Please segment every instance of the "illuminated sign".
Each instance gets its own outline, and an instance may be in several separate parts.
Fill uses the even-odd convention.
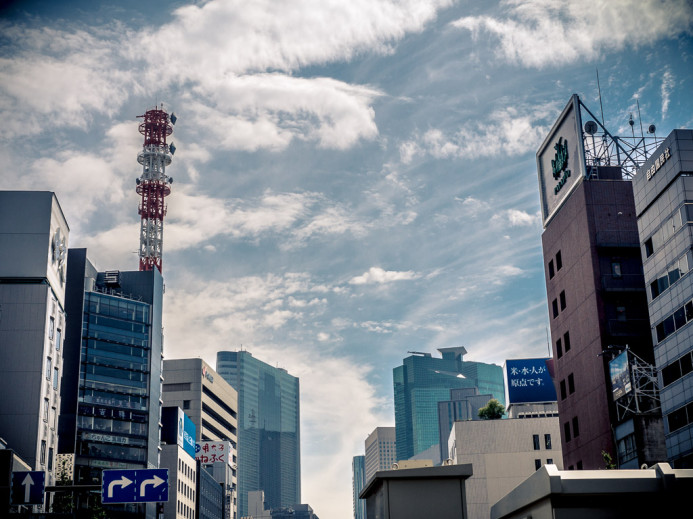
[[[648,168],[647,173],[647,180],[649,181],[671,156],[670,153],[670,148],[666,148],[660,155],[660,156],[656,158],[654,163]]]
[[[555,388],[546,364],[548,358],[533,358],[531,359],[518,359],[506,361],[506,371],[508,395],[508,403],[511,404],[544,402],[556,402],[556,396]]]

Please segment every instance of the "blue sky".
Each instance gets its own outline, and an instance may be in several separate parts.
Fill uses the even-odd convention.
[[[137,269],[138,221],[135,180],[141,173],[135,158],[142,145],[136,117],[159,102],[179,116],[172,139],[178,150],[167,172],[175,179],[168,203],[164,242],[166,357],[200,356],[214,365],[216,350],[243,348],[301,378],[303,498],[322,518],[350,517],[351,456],[363,452],[363,440],[378,425],[393,425],[392,370],[410,350],[434,352],[436,348],[465,345],[468,359],[503,364],[504,359],[545,355],[547,320],[535,151],[573,92],[595,112],[599,110],[595,69],[599,68],[606,125],[614,134],[631,134],[627,119],[639,100],[644,126],[654,123],[662,137],[675,127],[693,127],[693,8],[687,0],[529,1],[476,2],[447,0],[276,0],[185,2],[4,2],[0,10],[0,189],[55,190],[71,227],[70,247],[87,247],[98,269]]]

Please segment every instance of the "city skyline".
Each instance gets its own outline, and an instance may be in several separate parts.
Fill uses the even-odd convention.
[[[179,117],[173,138],[178,152],[166,173],[174,178],[164,234],[164,353],[168,359],[199,356],[212,365],[217,351],[244,348],[271,365],[279,365],[301,379],[302,497],[320,516],[347,519],[351,510],[351,461],[370,430],[395,423],[391,372],[409,350],[433,352],[438,348],[466,346],[469,360],[500,364],[507,358],[546,356],[548,313],[544,283],[535,152],[572,93],[577,93],[594,113],[601,113],[595,70],[600,76],[605,124],[613,133],[630,136],[629,114],[639,134],[638,103],[644,129],[654,122],[660,139],[677,127],[693,127],[693,101],[690,97],[693,7],[684,0],[637,3],[612,1],[602,10],[585,1],[503,2],[478,5],[450,0],[357,3],[296,1],[279,15],[273,2],[171,2],[153,7],[141,2],[30,1],[5,3],[0,12],[4,35],[0,68],[0,110],[3,116],[0,189],[55,190],[70,227],[70,247],[87,247],[97,269],[136,270],[139,221],[135,180],[142,171],[136,159],[142,145],[136,116],[162,102]]]

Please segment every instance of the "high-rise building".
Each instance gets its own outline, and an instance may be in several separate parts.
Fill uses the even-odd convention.
[[[359,495],[365,486],[366,482],[365,473],[365,456],[363,455],[353,456],[352,463],[352,493],[353,511],[354,519],[366,519],[366,504],[365,500],[360,499]]]
[[[62,392],[60,453],[75,453],[74,482],[84,484],[99,484],[103,469],[157,468],[160,462],[161,366],[163,351],[162,312],[163,280],[159,271],[114,271],[98,272],[88,258],[86,249],[70,249],[68,255],[67,293],[66,299],[67,319],[65,342],[65,369]],[[140,516],[155,517],[157,507],[153,503],[112,506]]]
[[[0,192],[0,362],[2,369],[0,380],[0,438],[35,470],[46,471],[48,485],[55,482],[54,467],[58,444],[58,419],[63,371],[63,333],[65,329],[65,269],[69,229],[57,199],[52,192],[6,192]]]
[[[618,414],[619,404],[610,387],[608,362],[614,354],[626,348],[647,363],[653,363],[653,357],[632,187],[631,182],[622,177],[632,169],[635,151],[623,151],[624,139],[615,139],[595,121],[587,121],[582,131],[582,109],[587,110],[575,94],[561,114],[537,153],[537,159],[544,230],[542,239],[554,364],[554,375],[561,426],[564,466],[569,469],[596,469],[606,467],[604,452],[616,460],[614,431],[630,417]],[[632,450],[639,452],[640,463],[658,461],[657,434],[644,442],[641,434],[638,446],[633,443]],[[657,427],[658,418],[653,415],[647,428],[653,430]],[[620,430],[638,428],[637,423],[632,422]]]
[[[263,490],[268,508],[277,509],[301,502],[300,463],[299,380],[281,368],[273,367],[255,358],[247,351],[217,352],[217,372],[238,391],[238,444],[239,517],[248,514],[248,492]]]
[[[192,359],[167,359],[163,361],[163,376],[164,380],[162,398],[164,405],[180,407],[196,426],[197,444],[212,440],[229,441],[232,450],[231,457],[220,462],[210,459],[205,461],[211,466],[206,467],[219,483],[224,484],[225,496],[225,518],[236,519],[237,501],[238,424],[238,392],[204,361],[198,358]]]
[[[392,465],[397,461],[396,450],[396,436],[395,427],[378,427],[365,439],[365,481],[368,482],[377,471],[392,469]]]
[[[693,319],[693,276],[688,275],[693,269],[693,240],[691,233],[693,222],[693,130],[674,130],[644,162],[633,181],[636,210],[651,324],[657,376],[661,389],[661,406],[663,417],[667,456],[673,466],[679,468],[693,468],[693,360],[693,344],[690,323]]]
[[[416,353],[404,359],[402,365],[393,369],[396,437],[396,452],[398,460],[408,460],[419,453],[437,445],[439,441],[438,414],[438,402],[450,400],[450,389],[477,387],[481,393],[490,394],[500,402],[505,403],[505,394],[502,368],[496,365],[469,361],[462,359],[467,352],[464,346],[438,349],[443,358],[435,358],[429,353]]]
[[[454,422],[460,420],[476,420],[480,419],[478,415],[479,410],[486,405],[494,396],[490,394],[486,394],[480,395],[477,387],[465,388],[451,389],[449,400],[438,402],[438,417],[440,458],[442,462],[447,459],[449,455],[447,446],[450,433],[452,430]]]

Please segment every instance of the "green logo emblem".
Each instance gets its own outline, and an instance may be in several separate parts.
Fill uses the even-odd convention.
[[[554,194],[557,194],[566,183],[571,174],[570,170],[567,169],[568,163],[568,156],[569,158],[567,141],[560,137],[558,143],[553,147],[556,151],[555,158],[551,162],[553,176],[555,180],[558,180],[558,183],[554,189]]]

